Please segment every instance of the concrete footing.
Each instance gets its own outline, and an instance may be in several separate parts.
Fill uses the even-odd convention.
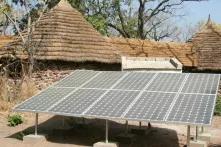
[[[207,147],[207,142],[198,140],[196,141],[190,141],[190,147]]]
[[[28,135],[23,137],[23,142],[25,143],[34,144],[32,143],[37,143],[41,142],[46,141],[48,136],[46,135]]]
[[[198,137],[199,140],[204,141],[208,143],[210,143],[211,138],[211,134],[209,133],[200,133]]]
[[[93,143],[93,147],[119,147],[118,143],[114,142],[107,142],[109,143],[102,142],[98,142],[94,144]]]

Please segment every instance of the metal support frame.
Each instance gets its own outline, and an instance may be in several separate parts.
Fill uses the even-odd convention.
[[[190,147],[190,125],[188,125],[187,128],[187,147]]]
[[[201,129],[201,133],[204,133],[204,127],[202,125]]]
[[[195,133],[196,137],[195,135],[195,141],[199,140],[198,139],[198,126],[196,126],[196,135]]]
[[[64,129],[65,125],[65,119],[63,115],[62,117],[62,126]]]
[[[127,136],[128,132],[128,121],[126,119],[125,128],[125,133]]]
[[[109,128],[108,124],[108,120],[106,120],[106,124],[105,135],[105,143],[108,143],[108,128]]]
[[[152,123],[148,122],[148,128],[151,128],[151,124]]]
[[[36,113],[35,116],[35,135],[39,134],[38,133],[38,113]]]
[[[140,130],[142,126],[142,122],[140,120],[139,124],[139,128]]]
[[[86,124],[86,121],[84,117],[82,119],[82,123],[85,124]]]

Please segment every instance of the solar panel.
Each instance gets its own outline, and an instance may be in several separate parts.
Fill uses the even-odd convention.
[[[148,91],[152,91],[167,92],[178,92],[178,91],[180,87],[180,86],[187,75],[188,74],[171,73],[159,73],[155,79],[151,84],[152,85],[148,86],[146,90]]]
[[[85,115],[92,116],[110,117],[114,118],[119,117],[121,116],[130,104],[135,98],[139,93],[140,92],[134,91],[125,91],[111,90],[105,95],[103,97],[100,101],[85,113]]]
[[[80,86],[87,81],[92,78],[99,74],[101,72],[95,71],[89,71],[91,70],[85,71],[77,70],[75,71],[67,77],[60,81],[56,84],[55,83],[55,87],[78,87]]]
[[[18,111],[47,112],[61,115],[86,117],[90,116],[98,118],[116,118],[140,121],[150,121],[165,122],[191,124],[210,125],[215,105],[216,98],[220,77],[220,75],[210,74],[194,74],[164,73],[152,73],[130,72],[104,71],[87,71],[76,71],[50,88],[31,98],[21,104],[16,106],[14,110]]]
[[[51,106],[59,100],[66,96],[66,95],[70,93],[75,89],[71,88],[50,88],[46,90],[35,96],[30,99],[29,99],[20,105],[19,104],[16,108],[17,110],[32,111],[45,111]]]
[[[165,118],[166,113],[169,108],[171,104],[174,99],[175,95],[174,93],[168,93],[150,92],[144,92],[140,98],[133,106],[128,112],[125,116],[125,118],[135,120],[144,120],[159,121],[163,121],[164,116]]]
[[[83,89],[79,89],[70,95],[65,99],[55,106],[48,111],[51,112],[55,112],[58,114],[65,114],[76,115],[80,115],[95,101],[105,92],[105,90]]]
[[[211,122],[212,117],[213,113],[215,97],[217,97],[215,95],[211,95],[193,94],[180,94],[179,97],[176,102],[168,117],[166,121],[170,122],[183,123],[202,124],[210,124]]]
[[[153,78],[154,74],[155,73],[148,73],[150,74],[136,72],[132,72],[130,73],[129,73],[127,77],[126,77],[118,84],[114,87],[114,89],[131,90],[140,90],[144,88],[149,81]]]
[[[84,86],[82,87],[87,88],[98,88],[107,89],[109,88],[114,84],[125,74],[127,73],[122,72],[118,73],[120,72],[115,72],[109,71],[107,72],[103,72],[100,74],[95,78],[87,84]]]
[[[191,93],[208,94],[216,94],[216,91],[218,86],[219,80],[220,79],[219,75],[213,74],[190,74],[186,82],[182,91],[184,93]]]

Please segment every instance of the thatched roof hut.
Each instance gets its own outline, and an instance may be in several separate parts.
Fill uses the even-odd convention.
[[[37,23],[32,35],[31,38],[32,45],[36,51],[35,58],[41,60],[56,60],[75,61],[79,62],[90,61],[94,61],[108,63],[113,63],[120,62],[120,57],[116,49],[98,32],[93,28],[91,24],[85,20],[81,13],[74,9],[72,7],[66,0],[61,0],[57,5],[48,12],[43,15]],[[24,52],[18,50],[17,53],[20,57],[25,58]]]
[[[0,57],[8,56],[8,55],[10,52],[10,50],[7,50],[7,45],[15,40],[14,39],[12,36],[0,36]]]
[[[221,69],[221,27],[211,21],[210,16],[207,23],[198,33],[197,32],[190,41],[193,45],[193,47],[196,52],[197,64],[197,68],[200,69]]]
[[[80,62],[93,61],[103,63],[121,63],[120,56],[145,57],[165,57],[176,58],[182,63],[184,67],[196,67],[202,69],[221,69],[221,29],[217,27],[209,20],[206,26],[198,33],[193,37],[191,41],[186,43],[164,42],[159,42],[148,40],[131,39],[121,38],[112,38],[104,37],[91,26],[84,18],[81,13],[76,10],[65,0],[60,0],[59,4],[43,15],[37,24],[31,38],[31,43],[36,51],[34,55],[36,60],[52,60]],[[27,58],[26,54],[21,50],[14,50],[19,58]],[[20,41],[18,40],[12,44],[17,48]],[[8,52],[8,50],[0,49],[0,57],[4,51]]]

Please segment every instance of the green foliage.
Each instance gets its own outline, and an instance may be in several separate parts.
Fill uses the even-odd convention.
[[[13,127],[23,123],[23,119],[22,116],[18,114],[13,114],[15,115],[9,115],[8,118],[8,122],[9,124],[8,125]]]
[[[217,100],[214,114],[220,116],[221,116],[221,96],[218,96]]]
[[[101,34],[106,35],[107,35],[107,31],[108,27],[106,24],[106,20],[101,16],[97,15],[99,16],[93,16],[95,15],[86,17],[87,20],[92,24],[94,28],[100,32]]]

